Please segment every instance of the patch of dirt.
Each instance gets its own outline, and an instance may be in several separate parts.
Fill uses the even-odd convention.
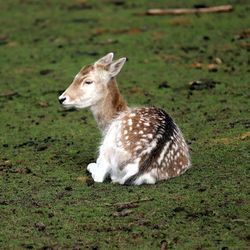
[[[13,165],[11,161],[6,159],[4,161],[0,161],[0,171],[6,172],[10,171]]]
[[[159,90],[160,89],[165,89],[163,88],[167,89],[165,88],[170,88],[170,86],[168,82],[166,81],[164,81],[158,85]]]
[[[16,174],[17,173],[24,174],[28,174],[32,173],[32,170],[30,168],[26,167],[22,167],[15,169]]]
[[[206,63],[199,62],[195,62],[190,65],[191,68],[207,70],[210,72],[217,72],[219,70],[221,63],[222,65],[222,60],[219,58],[215,58],[213,62],[213,63],[206,64]]]
[[[185,46],[181,47],[181,50],[185,52],[186,53],[192,52],[195,51],[199,51],[200,48],[196,46]]]
[[[38,106],[44,108],[45,108],[49,107],[49,103],[45,101],[40,101],[39,103],[38,101]]]
[[[233,38],[237,39],[236,40],[248,38],[250,37],[250,28],[246,28],[248,29],[243,30]]]
[[[227,145],[232,143],[236,143],[235,142],[240,140],[244,140],[250,137],[250,131],[243,133],[239,135],[232,137],[217,138],[212,140],[213,143],[218,144],[222,144]]]
[[[53,70],[51,69],[42,69],[44,70],[40,70],[39,74],[40,72],[40,75],[47,75],[53,72]]]
[[[4,35],[0,35],[0,47],[2,45],[6,45],[8,42],[8,36]]]
[[[109,2],[114,5],[117,6],[124,6],[126,4],[125,0],[110,0]]]
[[[117,213],[118,212],[121,212],[126,209],[136,208],[140,205],[137,203],[126,203],[122,204],[119,205],[119,203],[116,208]]]
[[[166,240],[162,240],[164,241],[161,241],[160,246],[160,250],[167,250],[168,248],[168,244]]]
[[[37,231],[44,231],[46,228],[45,224],[41,222],[38,222],[34,224],[35,228],[39,230]]]
[[[246,128],[250,128],[250,120],[238,120],[236,121],[228,123],[230,124],[226,127],[229,128],[233,128],[237,125],[241,125],[245,127]]]
[[[206,209],[204,211],[200,212],[196,212],[188,211],[186,215],[186,218],[194,219],[202,217],[212,217],[214,216],[214,212],[210,210]]]
[[[185,207],[177,207],[172,210],[176,213],[183,212],[187,211],[186,210]]]
[[[139,207],[139,204],[143,202],[151,201],[154,199],[150,198],[143,198],[141,199],[132,201],[123,203],[108,204],[104,204],[107,206],[111,206],[116,208],[116,210],[112,215],[115,217],[124,217],[134,212],[134,211],[130,209]]]
[[[7,92],[6,92],[2,94],[0,94],[0,100],[2,98],[12,100],[14,96],[15,97],[19,97],[20,95],[18,92],[14,91],[9,91]]]
[[[29,243],[23,243],[20,245],[22,248],[29,249],[33,249],[36,248],[32,245],[34,244]]]
[[[114,217],[123,217],[127,216],[132,213],[134,212],[134,211],[126,209],[125,210],[117,211],[112,214]]]
[[[29,147],[34,147],[34,150],[37,151],[43,151],[49,148],[50,144],[56,141],[56,140],[49,136],[43,139],[39,140],[35,138],[36,139],[31,139],[20,144],[14,145],[15,150],[16,149],[18,148]]]
[[[250,42],[240,42],[239,45],[243,48],[249,49],[250,47]]]
[[[211,79],[199,79],[201,80],[196,80],[189,83],[189,88],[190,90],[194,90],[211,89],[213,88],[217,85],[215,84],[219,84],[221,82]]]
[[[194,8],[204,8],[209,7],[205,4],[201,3],[196,3],[198,4],[194,4],[193,7]]]
[[[9,204],[7,200],[4,200],[0,199],[0,205],[8,205]]]

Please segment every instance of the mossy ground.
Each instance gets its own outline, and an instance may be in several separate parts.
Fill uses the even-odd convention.
[[[248,249],[250,244],[249,217],[249,106],[249,88],[250,84],[249,63],[249,29],[250,18],[248,1],[202,1],[207,5],[231,3],[235,9],[229,13],[170,16],[148,16],[143,14],[147,8],[162,7],[192,7],[198,1],[146,1],[85,1],[77,0],[49,1],[14,0],[1,2],[0,66],[0,181],[1,185],[0,202],[0,249],[86,249],[243,249]],[[151,186],[122,186],[109,183],[94,184],[87,175],[86,166],[96,158],[100,135],[89,110],[66,112],[61,109],[57,100],[58,96],[70,83],[73,77],[83,65],[91,63],[109,51],[115,51],[116,57],[127,56],[129,60],[118,78],[120,89],[130,105],[154,105],[164,108],[176,121],[186,137],[191,149],[193,168],[182,176]],[[212,88],[190,90],[188,82],[206,78],[219,82]]]

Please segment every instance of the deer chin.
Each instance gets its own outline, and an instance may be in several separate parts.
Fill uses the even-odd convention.
[[[80,104],[62,104],[63,109],[68,110],[77,109],[81,109],[89,107],[89,106],[84,105]]]
[[[65,105],[71,107],[69,108],[73,107],[77,109],[82,109],[91,107],[93,105],[93,101],[94,100],[90,99],[83,102],[81,101],[74,103],[66,105],[68,104]]]
[[[65,110],[72,110],[76,109],[75,105],[71,104],[61,104],[61,107]]]

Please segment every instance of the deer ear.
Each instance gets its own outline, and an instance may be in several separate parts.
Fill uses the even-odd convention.
[[[115,53],[111,52],[109,53],[95,62],[95,64],[101,64],[106,65],[111,63],[113,58],[114,54]]]
[[[111,75],[111,77],[114,77],[119,73],[127,59],[125,58],[127,57],[122,57],[124,58],[121,58],[113,62],[109,65],[108,65],[107,69],[108,71]]]

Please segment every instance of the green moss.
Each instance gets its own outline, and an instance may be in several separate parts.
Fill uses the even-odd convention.
[[[86,1],[12,1],[1,2],[0,64],[0,95],[0,182],[1,186],[0,199],[0,249],[42,248],[71,249],[159,249],[164,246],[168,249],[246,249],[249,245],[249,190],[248,186],[249,172],[249,94],[249,35],[239,36],[248,27],[249,21],[247,1],[231,1],[235,9],[229,13],[174,16],[153,16],[141,15],[147,8],[182,7],[192,7],[198,1],[124,1],[124,5],[116,5],[108,1]],[[191,147],[193,168],[182,176],[153,186],[126,187],[109,183],[94,184],[86,174],[86,165],[96,158],[100,134],[89,111],[65,112],[59,106],[57,97],[70,83],[74,76],[83,65],[93,62],[101,56],[113,50],[117,57],[126,55],[129,59],[117,80],[121,91],[131,106],[155,105],[163,108],[172,115],[181,128]],[[214,88],[190,91],[189,82],[205,78],[212,79],[218,82]],[[228,3],[224,1],[202,1],[208,5]],[[133,203],[131,208],[119,209],[120,203]],[[158,88],[163,81],[168,82],[169,88]],[[201,62],[201,70],[193,67]],[[215,63],[216,71],[208,70]]]

